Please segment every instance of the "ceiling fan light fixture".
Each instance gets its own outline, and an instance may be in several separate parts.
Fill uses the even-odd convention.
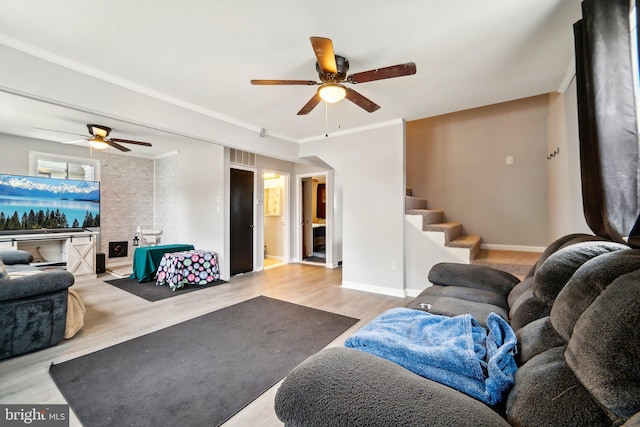
[[[102,150],[100,149],[105,149],[110,145],[105,142],[104,138],[98,135],[88,140],[88,142],[92,148]]]
[[[346,94],[346,89],[343,85],[335,83],[325,83],[318,89],[318,93],[321,98],[328,103],[336,103],[340,101],[345,98]]]

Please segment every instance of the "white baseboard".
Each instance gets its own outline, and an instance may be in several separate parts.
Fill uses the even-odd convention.
[[[132,265],[132,260],[130,259],[124,259],[123,261],[117,262],[108,262],[107,268],[114,267],[118,267]]]
[[[351,282],[343,281],[342,286],[343,288],[386,295],[403,298],[405,297],[405,289],[393,289],[385,287],[366,284]]]
[[[493,250],[516,251],[525,252],[542,252],[547,248],[545,247],[526,246],[512,245],[490,244],[484,244],[480,244],[482,249]]]
[[[411,297],[414,298],[418,296],[424,289],[405,289],[405,293],[407,297]]]

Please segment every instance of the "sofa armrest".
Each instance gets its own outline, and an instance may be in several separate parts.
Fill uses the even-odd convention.
[[[433,426],[505,426],[509,425],[499,414],[483,403],[453,389],[419,376],[394,363],[358,350],[341,347],[326,348],[308,359],[291,371],[278,389],[275,400],[275,409],[279,419],[289,426],[375,426],[410,425]]]
[[[37,295],[44,294],[66,289],[73,285],[75,279],[72,273],[64,270],[52,270],[7,280],[0,281],[0,301],[7,301]]]
[[[445,262],[434,265],[429,272],[428,279],[431,283],[444,286],[455,286],[473,288],[487,290],[500,294],[506,298],[511,290],[521,281],[518,278],[507,272],[480,265],[452,263]]]

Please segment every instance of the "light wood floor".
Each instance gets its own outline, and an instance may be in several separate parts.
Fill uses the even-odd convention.
[[[332,342],[329,346],[341,345],[347,337],[384,310],[405,305],[410,299],[379,295],[341,288],[341,270],[301,264],[288,264],[260,272],[235,277],[229,283],[155,302],[149,302],[102,282],[115,277],[103,273],[98,279],[77,280],[73,287],[80,293],[87,308],[84,327],[75,337],[51,348],[0,362],[0,403],[43,404],[67,403],[49,376],[48,370],[51,363],[59,363],[172,325],[227,306],[261,295],[362,319],[356,325]],[[227,422],[224,426],[283,426],[273,412],[273,401],[278,384]],[[71,426],[81,425],[76,416],[71,412]]]

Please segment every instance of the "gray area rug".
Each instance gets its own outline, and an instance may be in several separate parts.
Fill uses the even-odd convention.
[[[352,318],[266,297],[260,296],[243,302],[60,364],[51,364],[50,375],[83,425],[92,427],[121,425],[140,426],[219,426],[279,381],[300,362],[317,352],[358,321]]]
[[[167,285],[158,286],[155,281],[145,282],[139,283],[138,280],[131,278],[122,278],[120,279],[108,280],[104,282],[119,288],[146,300],[152,302],[172,297],[226,283],[226,281],[220,280],[203,285],[191,284],[193,285],[185,285],[184,287],[174,291]]]

